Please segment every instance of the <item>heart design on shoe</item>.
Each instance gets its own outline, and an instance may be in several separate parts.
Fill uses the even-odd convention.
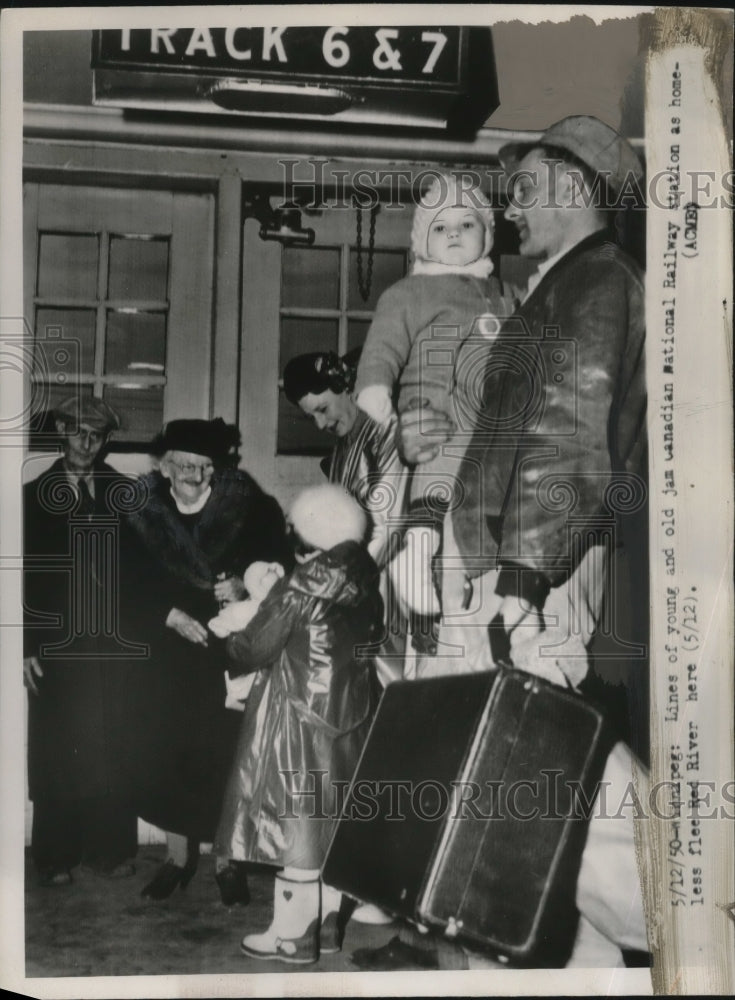
[[[293,893],[289,890],[285,890],[283,893],[284,898],[288,901],[290,901],[292,897]]]

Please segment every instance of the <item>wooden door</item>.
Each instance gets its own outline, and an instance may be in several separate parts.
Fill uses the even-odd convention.
[[[115,440],[142,447],[166,420],[179,417],[209,417],[211,388],[213,245],[214,198],[210,195],[55,184],[27,184],[24,192],[25,314],[34,336],[34,390],[49,409],[71,391],[103,398],[120,413],[123,425]]]

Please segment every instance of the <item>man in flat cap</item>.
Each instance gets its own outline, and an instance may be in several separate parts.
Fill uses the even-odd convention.
[[[505,146],[498,155],[512,182],[506,217],[518,228],[521,255],[538,263],[520,307],[502,326],[482,378],[483,411],[469,438],[459,477],[465,497],[446,520],[442,561],[442,619],[439,654],[419,664],[420,677],[489,669],[501,660],[587,694],[596,681],[596,695],[608,699],[616,684],[595,674],[593,643],[610,641],[641,693],[645,693],[645,623],[624,632],[611,594],[624,591],[622,542],[646,563],[646,473],[643,275],[637,265],[617,244],[609,222],[615,198],[635,192],[643,171],[630,143],[598,118],[576,115],[553,125],[535,142]],[[646,934],[634,848],[631,810],[611,821],[592,819],[575,891],[576,904],[583,918],[571,962],[618,965],[622,954],[647,951]],[[457,433],[443,414],[422,407],[402,415],[398,440],[405,460],[413,465]],[[632,767],[629,746],[620,740],[610,755],[604,777],[615,810],[628,789]],[[357,956],[362,968],[388,968],[392,960],[424,967],[437,960],[418,951],[420,940],[392,942],[383,958]],[[646,572],[639,569],[631,600],[644,615],[648,605]],[[645,754],[643,742],[630,724],[625,738]],[[646,711],[630,699],[639,723]]]
[[[631,528],[645,502],[644,480],[646,465],[643,277],[639,267],[617,244],[612,226],[614,200],[640,182],[643,169],[628,142],[597,118],[576,115],[551,126],[536,143],[505,145],[498,154],[511,180],[510,203],[504,215],[518,228],[521,255],[538,263],[519,308],[504,326],[483,379],[484,412],[470,439],[467,458],[460,475],[467,498],[453,514],[450,525],[467,573],[445,573],[446,609],[466,606],[473,579],[482,582],[483,612],[503,618],[514,664],[576,688],[589,673],[585,648],[598,627],[605,587],[604,537],[611,515],[617,515],[615,544],[620,544],[622,528]],[[565,641],[565,656],[542,656],[535,636],[558,616],[553,642]],[[485,629],[473,633],[475,663],[493,662]],[[621,496],[628,499],[622,509],[615,509]],[[442,661],[427,664],[428,674]]]
[[[112,432],[120,427],[119,417],[101,398],[68,397],[53,412],[63,455],[24,489],[25,582],[24,681],[29,693],[29,783],[33,809],[32,854],[42,884],[56,886],[72,882],[71,870],[81,862],[99,876],[119,878],[133,875],[137,840],[137,820],[131,802],[130,775],[125,775],[125,748],[131,732],[131,720],[125,718],[125,692],[130,670],[139,668],[125,657],[134,651],[121,636],[117,585],[119,578],[119,500],[131,491],[129,482],[100,458]],[[111,550],[102,544],[103,536],[114,539]]]

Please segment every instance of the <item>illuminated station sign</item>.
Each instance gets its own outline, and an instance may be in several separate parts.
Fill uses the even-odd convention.
[[[348,123],[445,128],[455,122],[460,129],[477,128],[497,106],[497,83],[489,29],[454,26],[368,27],[278,27],[117,29],[93,32],[92,65],[95,77],[94,103],[136,109],[298,118]]]

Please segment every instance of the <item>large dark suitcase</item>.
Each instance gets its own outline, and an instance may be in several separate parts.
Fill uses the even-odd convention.
[[[602,713],[579,696],[520,671],[500,667],[498,671],[392,683],[384,691],[323,867],[323,881],[347,894],[461,938],[467,942],[519,960],[531,960],[543,944],[553,940],[562,914],[571,904],[590,808],[609,745]]]

